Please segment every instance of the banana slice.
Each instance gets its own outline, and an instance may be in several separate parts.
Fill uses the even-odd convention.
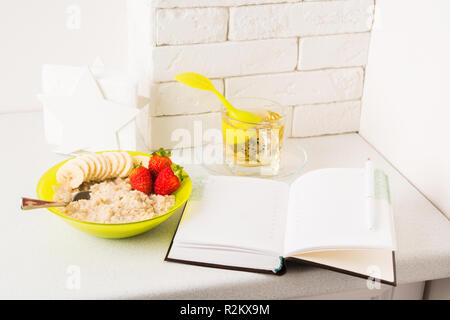
[[[118,152],[109,152],[104,154],[110,160],[111,166],[111,171],[109,177],[110,178],[114,178],[118,176],[118,172],[123,168],[121,167],[123,159],[122,161],[122,159],[118,154]]]
[[[83,170],[84,174],[84,181],[89,181],[89,177],[90,177],[93,170],[91,162],[87,160],[87,158],[82,155],[74,159],[74,163],[76,163],[79,167],[80,165],[81,170]]]
[[[122,156],[120,152],[111,152],[112,156],[116,158],[118,164],[117,165],[116,169],[113,174],[113,178],[119,177],[125,166],[126,162],[125,158]]]
[[[95,156],[99,162],[100,164],[99,171],[95,179],[95,180],[99,181],[105,179],[109,173],[109,163],[106,159],[106,157],[102,154],[95,154]]]
[[[149,163],[150,159],[150,157],[141,155],[135,155],[137,156],[133,156],[133,165],[139,165],[141,163],[144,167],[148,168]]]
[[[108,179],[111,177],[114,170],[114,165],[112,157],[109,154],[109,152],[102,154],[104,161],[105,159],[106,165],[105,167],[106,169],[105,175],[101,178],[103,179],[101,180]]]
[[[84,174],[80,167],[79,166],[75,166],[69,165],[70,167],[66,176],[67,179],[68,177],[68,182],[72,189],[78,188],[84,181]]]
[[[57,177],[57,182],[60,184],[67,184],[73,189],[77,188],[83,183],[84,179],[85,178],[84,173],[80,166],[79,166],[70,161],[65,164],[58,170]]]
[[[79,166],[75,166],[69,165],[71,167],[66,176],[68,179],[69,185],[70,185],[72,189],[78,188],[84,181],[84,174],[80,167]]]
[[[81,155],[78,159],[86,164],[88,168],[88,171],[86,175],[85,176],[85,181],[90,181],[91,179],[92,174],[94,173],[95,167],[95,163],[89,158],[84,155]]]
[[[133,168],[133,159],[131,155],[127,152],[120,152],[120,154],[124,160],[126,162],[124,162],[125,164],[123,170],[119,173],[119,177],[124,178],[128,176]]]
[[[89,154],[84,154],[83,156],[86,160],[90,164],[91,170],[90,174],[87,181],[96,180],[97,174],[98,176],[99,169],[101,165],[100,161],[92,154],[88,153]]]
[[[89,176],[91,170],[88,163],[85,159],[80,156],[77,157],[68,161],[68,163],[78,166],[83,171],[84,179],[86,179],[87,180]]]
[[[117,160],[115,156],[113,156],[112,152],[108,152],[106,153],[102,153],[109,164],[109,172],[106,178],[110,178],[114,177],[115,171],[117,170],[118,162],[118,158]]]
[[[84,181],[100,181],[105,179],[118,177],[123,178],[129,176],[134,166],[140,163],[147,168],[151,157],[139,155],[133,157],[127,152],[117,152],[107,152],[100,154],[92,153],[79,156],[70,160],[60,167],[56,174],[57,182],[60,184],[66,184],[74,189],[79,187]]]
[[[64,183],[66,179],[65,176],[67,169],[68,163],[66,162],[59,168],[56,174],[57,183],[59,184],[63,184]]]

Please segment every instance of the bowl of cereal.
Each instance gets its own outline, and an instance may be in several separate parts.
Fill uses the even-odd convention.
[[[155,227],[167,219],[188,200],[192,190],[192,183],[188,175],[182,168],[171,163],[170,153],[163,154],[163,156],[130,151],[108,151],[85,154],[58,163],[43,174],[37,183],[37,195],[40,200],[67,201],[78,191],[89,190],[91,196],[89,200],[81,200],[72,202],[65,207],[47,209],[72,226],[92,235],[104,238],[124,238],[138,235]],[[159,173],[149,169],[167,167]],[[150,187],[146,178],[150,174]]]

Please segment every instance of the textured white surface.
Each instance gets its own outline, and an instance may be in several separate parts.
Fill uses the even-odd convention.
[[[151,117],[150,121],[151,141],[150,149],[156,150],[161,147],[166,148],[187,148],[200,145],[204,143],[204,132],[210,129],[217,129],[216,131],[220,137],[220,120],[221,116],[220,113],[203,113],[205,114],[185,115],[162,117]]]
[[[152,115],[170,115],[191,114],[209,112],[220,111],[222,107],[222,104],[215,94],[211,92],[192,88],[177,82],[169,82],[165,83],[156,83],[152,85],[151,99],[150,99]],[[219,92],[224,93],[224,85],[222,80],[212,80],[213,85]]]
[[[445,18],[445,13],[450,11],[450,1],[435,1],[424,10],[423,4],[417,1],[403,1],[377,1],[381,19],[375,22],[371,43],[361,120],[361,134],[387,156],[394,165],[398,166],[425,195],[450,217],[450,150],[448,146],[450,134],[450,93],[449,89],[450,77],[450,42],[441,39],[447,39],[450,28],[450,21]],[[399,24],[397,17],[403,13],[407,5],[408,13]],[[418,44],[417,39],[423,39]]]
[[[156,14],[156,36],[158,45],[169,44],[173,45],[194,43],[213,42],[225,41],[227,37],[228,11],[226,8],[194,8],[190,9],[166,9],[158,10]]]
[[[188,7],[214,7],[218,6],[225,7],[245,5],[251,5],[272,3],[287,2],[299,2],[303,0],[150,0],[153,7],[160,8],[165,8]]]
[[[286,120],[285,131],[286,136],[290,137],[291,135],[292,137],[292,132],[293,114],[293,108],[294,107],[290,106],[288,108]]]
[[[323,68],[361,66],[366,65],[369,47],[370,33],[362,33],[337,35],[301,38],[299,42],[299,59],[298,70],[307,70]]]
[[[331,102],[347,100],[355,100],[361,98],[363,86],[363,73],[362,68],[346,68],[342,69],[334,69],[298,72],[230,78],[225,80],[226,94],[227,97],[263,97],[272,99],[286,105],[293,105]]]
[[[372,26],[374,4],[373,0],[346,0],[344,1],[334,1],[286,4],[279,4],[259,6],[252,6],[234,7],[230,9],[229,39],[234,40],[244,40],[270,38],[280,38],[298,36],[331,34],[368,31]]]
[[[183,265],[163,261],[179,217],[179,212],[156,228],[142,235],[128,239],[114,240],[95,238],[72,228],[56,216],[43,209],[26,213],[20,211],[17,200],[21,196],[35,196],[35,187],[40,175],[51,166],[65,158],[54,154],[44,142],[41,113],[0,115],[0,135],[13,138],[0,140],[0,147],[4,152],[0,160],[0,174],[5,185],[2,221],[5,227],[0,235],[0,249],[3,258],[0,267],[0,298],[68,298],[81,299],[120,298],[253,299],[263,298],[281,299],[324,294],[367,287],[365,280],[321,269],[288,263],[288,272],[280,277],[268,275]],[[303,172],[324,167],[360,167],[369,156],[376,166],[383,169],[389,174],[394,202],[395,226],[398,242],[398,251],[396,255],[398,280],[400,284],[450,276],[450,222],[439,212],[365,142],[356,134],[299,139],[298,143],[308,152],[308,162]],[[66,288],[69,266],[80,267],[80,290],[70,290]],[[202,174],[199,167],[185,166],[195,182]]]
[[[222,106],[207,93],[197,92],[173,84],[173,76],[181,72],[197,72],[227,83],[226,92],[228,96],[249,96],[264,97],[278,101],[290,107],[297,105],[338,102],[361,99],[363,80],[363,68],[350,69],[354,67],[365,66],[371,25],[373,20],[373,0],[350,0],[313,2],[270,0],[164,0],[156,1],[142,0],[147,5],[137,12],[136,25],[144,30],[155,29],[137,36],[137,43],[146,43],[152,38],[150,52],[138,50],[144,61],[136,64],[138,72],[142,74],[139,88],[146,90],[151,87],[151,114],[159,116],[188,114],[219,111]],[[328,115],[313,131],[318,135],[337,132],[339,122],[343,130],[354,131],[353,116],[350,127],[348,117],[333,119]],[[141,11],[145,11],[151,6],[151,12],[146,16],[157,17],[149,27],[145,25]],[[342,109],[335,110],[329,109],[330,115],[343,116]],[[296,70],[302,71],[321,71],[316,73],[291,73]],[[306,108],[298,108],[297,119],[301,110],[310,110]],[[289,118],[287,134],[291,131]],[[349,70],[328,70],[344,68]],[[146,75],[145,70],[149,70],[150,75]],[[318,116],[317,109],[313,113]],[[144,97],[149,93],[143,92]]]
[[[359,101],[353,101],[334,103],[297,106],[293,109],[292,137],[306,137],[323,134],[331,134],[349,132],[356,132],[359,128],[360,112],[361,102]]]
[[[200,73],[208,77],[219,77],[272,72],[290,71],[295,69],[297,62],[297,39],[279,39],[275,40],[268,40],[237,42],[229,42],[197,45],[175,46],[166,46],[153,48],[153,81],[167,81],[172,80],[175,75],[182,72],[195,72]]]

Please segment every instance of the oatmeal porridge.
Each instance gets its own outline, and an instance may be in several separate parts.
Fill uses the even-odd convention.
[[[76,219],[90,222],[101,223],[111,223],[109,224],[136,222],[156,217],[169,211],[175,204],[175,195],[162,195],[152,194],[148,195],[138,190],[133,190],[129,182],[129,178],[119,178],[106,180],[98,183],[84,183],[78,188],[73,189],[67,185],[61,185],[55,188],[55,201],[70,201],[74,193],[84,190],[91,190],[91,200],[81,200],[75,201],[60,210],[69,216]]]

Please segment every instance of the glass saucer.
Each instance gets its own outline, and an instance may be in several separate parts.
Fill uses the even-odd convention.
[[[222,155],[218,155],[218,157],[212,161],[204,162],[201,164],[211,175],[233,176],[242,176],[263,178],[272,179],[277,179],[289,177],[294,175],[298,175],[307,163],[307,153],[300,145],[300,141],[297,139],[286,139],[283,144],[281,154],[280,168],[278,174],[274,175],[250,174],[236,174],[223,162]]]

